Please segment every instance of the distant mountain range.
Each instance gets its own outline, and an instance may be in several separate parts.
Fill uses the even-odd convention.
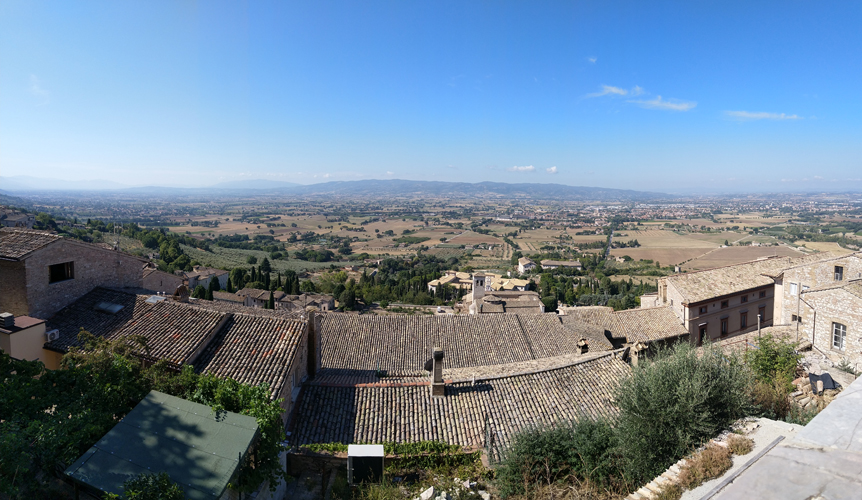
[[[203,188],[184,188],[151,186],[133,187],[102,180],[80,181],[50,181],[33,177],[18,176],[14,177],[0,177],[0,189],[10,194],[51,191],[95,191],[145,195],[176,196],[211,194],[232,195],[288,195],[296,197],[379,197],[416,196],[470,198],[481,198],[494,197],[514,199],[558,200],[577,201],[635,201],[676,198],[671,195],[661,193],[594,187],[572,186],[556,184],[482,182],[478,183],[404,180],[395,179],[381,180],[336,181],[307,185],[261,179],[224,182]]]

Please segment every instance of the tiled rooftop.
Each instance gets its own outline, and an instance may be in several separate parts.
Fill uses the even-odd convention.
[[[11,259],[19,259],[62,238],[61,236],[43,231],[4,227],[0,229],[0,258]]]
[[[242,383],[253,385],[268,383],[273,397],[277,395],[285,381],[305,329],[305,323],[300,321],[243,314],[234,314],[208,345],[195,365],[196,372],[209,373],[222,377],[230,377]]]
[[[630,371],[628,365],[618,358],[617,353],[608,353],[601,356],[570,362],[564,366],[486,380],[458,382],[446,385],[445,397],[431,398],[428,385],[336,386],[319,384],[317,379],[305,385],[294,423],[292,443],[296,445],[333,442],[352,443],[395,441],[404,442],[436,440],[468,447],[488,446],[495,458],[517,430],[532,425],[565,421],[582,415],[611,416],[616,412],[611,402],[613,386]],[[491,443],[485,443],[487,421]]]
[[[153,304],[145,302],[147,297],[106,288],[97,287],[70,305],[62,309],[49,319],[46,326],[47,330],[58,329],[60,333],[58,339],[46,344],[49,349],[64,352],[71,346],[80,346],[77,339],[79,331],[83,328],[94,335],[102,337],[107,336],[121,329],[135,317],[152,308]],[[96,310],[96,306],[103,302],[121,305],[122,309],[113,314]]]
[[[832,254],[813,254],[796,258],[784,257],[769,258],[746,263],[693,272],[674,275],[666,278],[669,284],[673,284],[683,297],[684,301],[691,304],[763,286],[768,286],[774,283],[773,277],[779,275],[784,269],[833,257]]]
[[[628,343],[641,342],[647,342],[678,337],[690,334],[670,307],[658,307],[656,308],[634,309],[614,312],[614,314],[626,335],[626,339]]]
[[[330,313],[321,320],[322,368],[357,370],[387,370],[391,375],[421,372],[434,347],[440,347],[445,351],[444,369],[505,364],[577,352],[577,342],[582,336],[590,339],[591,351],[608,350],[612,346],[595,327],[584,325],[582,331],[575,325],[564,326],[557,315],[475,315],[407,316],[379,316]]]
[[[604,306],[585,306],[587,307],[566,308],[566,314],[561,316],[561,320],[565,324],[569,322],[581,322],[590,324],[604,329],[611,338],[624,340],[626,336],[622,327],[619,323],[615,314],[612,308]]]
[[[188,303],[178,303],[169,299],[147,302],[155,296],[135,294],[113,289],[97,288],[61,311],[48,321],[48,329],[56,328],[61,331],[59,338],[45,346],[57,351],[64,352],[73,346],[81,346],[76,337],[81,327],[102,338],[117,339],[138,335],[146,337],[150,356],[180,364],[192,362],[191,358],[202,346],[206,346],[194,363],[197,370],[222,376],[229,376],[243,383],[257,384],[263,382],[269,382],[273,397],[278,393],[290,368],[306,325],[296,315],[275,311],[245,308],[224,302],[199,300]],[[100,303],[115,304],[123,307],[114,314],[96,309]]]

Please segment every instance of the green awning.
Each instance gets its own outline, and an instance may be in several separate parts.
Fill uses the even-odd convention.
[[[215,413],[210,407],[158,392],[153,390],[121,421],[64,472],[78,482],[105,492],[123,494],[123,482],[142,473],[165,472],[184,489],[187,499],[216,499],[220,497],[239,468],[246,453],[255,439],[258,429],[255,418],[230,412]]]

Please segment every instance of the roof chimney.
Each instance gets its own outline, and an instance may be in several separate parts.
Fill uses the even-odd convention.
[[[433,381],[431,391],[432,397],[441,397],[445,395],[445,386],[442,375],[442,363],[444,356],[443,348],[435,347],[433,350],[432,360],[433,364]]]
[[[14,327],[15,322],[13,314],[6,312],[0,314],[0,327],[6,328],[6,329]]]
[[[580,354],[585,354],[588,352],[589,348],[588,342],[586,338],[582,338],[578,341],[577,345],[579,349]]]

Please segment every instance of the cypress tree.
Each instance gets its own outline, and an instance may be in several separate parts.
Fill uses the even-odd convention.
[[[274,310],[274,292],[272,291],[270,291],[269,302],[268,300],[267,308],[272,310],[273,308]]]

